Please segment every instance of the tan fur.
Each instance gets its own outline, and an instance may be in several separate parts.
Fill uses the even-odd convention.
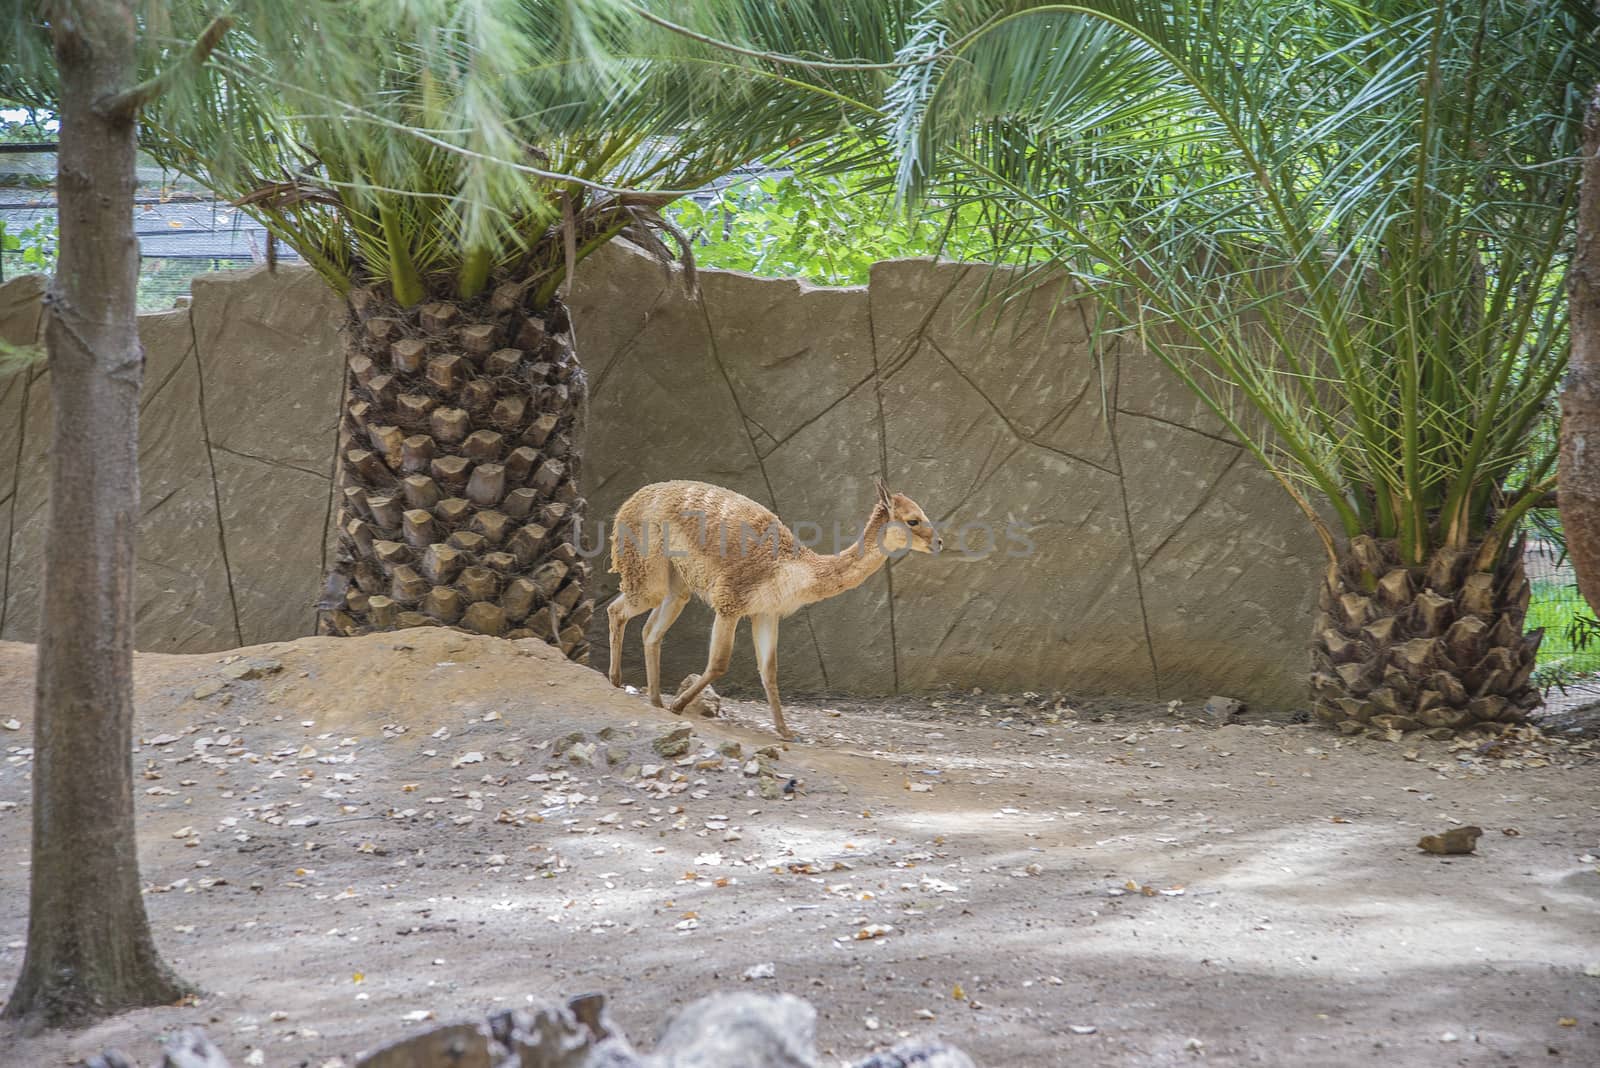
[[[727,671],[737,621],[750,616],[760,671],[778,733],[788,739],[776,682],[777,621],[804,606],[855,588],[881,568],[890,554],[902,551],[937,552],[941,540],[923,510],[903,494],[891,494],[879,481],[878,498],[860,539],[840,553],[823,556],[800,544],[772,511],[735,492],[702,482],[674,481],[649,485],[639,490],[618,509],[612,532],[612,571],[620,576],[621,593],[608,607],[611,641],[610,681],[621,686],[621,643],[628,619],[648,611],[644,640],[649,695],[653,705],[662,706],[659,673],[660,641],[691,596],[700,596],[716,613],[708,664],[698,683],[677,697],[671,708],[680,713],[701,688]]]

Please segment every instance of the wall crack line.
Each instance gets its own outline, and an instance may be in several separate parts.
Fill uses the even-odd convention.
[[[880,459],[880,477],[887,485],[889,481],[887,458],[887,434],[882,387],[884,376],[880,368],[873,300],[869,281],[867,307],[869,334],[873,368],[872,376],[876,401]],[[891,649],[892,692],[901,692],[893,578],[893,559],[886,563],[884,570],[888,596],[889,625]],[[936,309],[936,304],[919,326],[915,337],[920,339]],[[941,301],[955,288],[954,282],[941,299]],[[912,345],[913,354],[916,346]]]
[[[168,372],[147,394],[140,402],[138,408],[139,414],[142,416],[146,409],[174,379],[187,361],[189,354],[188,347],[182,355]],[[193,334],[191,329],[191,338]]]
[[[614,369],[636,350],[638,340],[648,329],[655,312],[668,288],[665,284],[652,300],[644,314],[638,329],[615,346],[615,355],[590,386],[589,396],[591,402],[595,399]],[[582,359],[581,349],[578,355]]]
[[[190,354],[194,360],[198,389],[198,411],[211,479],[215,517],[218,524],[219,549],[222,557],[236,642],[241,647],[244,643],[236,592],[234,584],[220,499],[220,488],[218,483],[213,448],[207,416],[203,366],[200,357],[198,339],[194,326],[192,305],[189,316],[191,332],[191,347]]]
[[[328,475],[321,471],[297,465],[289,462],[261,456],[213,443],[209,447],[224,453],[270,466],[278,467],[306,474],[321,479],[328,479]]]
[[[940,296],[929,305],[927,312],[891,360],[879,366],[875,329],[872,338],[875,372],[880,382],[892,377],[913,358],[921,342],[927,340],[926,333],[933,319],[945,302],[966,277],[969,272],[970,268],[955,272],[956,276]],[[868,292],[868,309],[869,323],[873,322],[871,286],[869,281]]]
[[[1135,542],[1126,475],[1122,474],[1117,478],[1122,502],[1130,562],[1133,572],[1142,626],[1151,667],[1155,695],[1158,700],[1162,697],[1161,680],[1150,627],[1149,616],[1143,592],[1142,571]],[[1114,427],[1110,437],[1113,454],[1119,471],[1126,471],[1120,456],[1120,445],[1117,432]]]
[[[814,416],[806,420],[781,439],[774,438],[774,445],[765,455],[770,455],[804,430],[824,417],[850,397],[863,386],[873,380],[873,376],[871,371],[861,379],[847,388],[842,395]],[[758,423],[756,425],[770,436],[770,432]]]
[[[975,391],[1018,442],[1025,442],[1041,449],[1097,469],[1109,474],[1118,476],[1119,472],[1062,449],[1038,441],[1024,433],[1010,419],[1006,414],[935,342],[930,340],[926,343]],[[1120,457],[1118,463],[1120,468]]]
[[[1153,563],[1157,556],[1207,504],[1211,502],[1222,482],[1245,454],[1241,449],[1232,454],[1222,470],[1210,481],[1200,499],[1173,528],[1150,552],[1145,559],[1146,566]]]
[[[707,330],[707,338],[711,356],[722,378],[741,421],[751,452],[756,462],[775,514],[778,502],[762,456],[750,427],[757,424],[745,413],[744,408],[722,361],[708,307],[702,293],[695,298]],[[827,673],[815,627],[811,617],[810,606],[806,606],[800,613],[805,620],[808,632],[811,638],[824,688],[828,687]]]
[[[1232,447],[1239,450],[1243,451],[1243,446],[1239,443],[1226,437],[1197,429],[1160,416],[1128,409],[1117,408],[1118,413],[1138,418],[1146,419],[1179,429]]]
[[[948,523],[960,509],[966,506],[977,492],[989,483],[992,479],[1021,449],[1024,443],[1020,441],[1014,443],[1010,451],[991,468],[986,471],[981,470],[968,490],[940,521],[941,524]],[[993,455],[992,448],[989,456]],[[987,456],[984,463],[988,462]]]

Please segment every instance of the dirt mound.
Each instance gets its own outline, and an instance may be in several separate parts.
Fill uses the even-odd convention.
[[[129,1014],[80,1033],[24,1041],[0,1029],[0,1064],[60,1065],[112,1044],[149,1059],[162,1031],[204,1025],[236,1064],[337,1065],[419,1023],[602,989],[642,1046],[676,1006],[718,989],[786,990],[816,1004],[826,1062],[848,1062],[914,1033],[944,1037],[989,1065],[1190,1063],[1198,1051],[1225,1063],[1349,1064],[1373,1055],[1398,1063],[1544,1061],[1547,1049],[1577,1053],[1600,1039],[1600,958],[1590,937],[1600,919],[1597,812],[1586,751],[1408,749],[1284,723],[1208,724],[1164,708],[999,697],[794,705],[800,743],[778,744],[764,704],[724,699],[722,719],[672,717],[540,645],[422,630],[352,639],[308,639],[202,656],[140,656],[136,663],[140,849],[152,923],[168,960],[206,991],[195,1004]],[[32,647],[0,642],[0,901],[0,982],[7,990],[22,960],[29,818]],[[1468,823],[1486,829],[1475,856],[1429,856],[1417,838]]]

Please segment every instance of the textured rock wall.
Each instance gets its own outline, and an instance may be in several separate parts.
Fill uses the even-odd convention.
[[[1013,299],[1002,312],[985,311],[988,269],[911,260],[878,264],[867,287],[832,289],[704,271],[698,300],[653,262],[618,246],[585,263],[573,301],[578,345],[592,380],[587,470],[592,548],[600,545],[600,524],[639,485],[666,478],[697,478],[730,487],[772,507],[787,521],[859,527],[871,505],[874,476],[915,498],[942,525],[982,524],[1000,533],[1002,551],[980,558],[914,556],[892,564],[859,589],[800,612],[783,624],[779,671],[786,691],[829,690],[872,694],[950,686],[1107,692],[1186,699],[1223,691],[1278,706],[1299,703],[1320,548],[1282,493],[1153,358],[1089,343],[1092,301],[1053,284]],[[198,277],[190,308],[140,318],[147,354],[141,455],[144,482],[137,611],[141,649],[194,652],[310,634],[330,535],[332,451],[340,397],[338,302],[307,270],[287,269]],[[27,640],[35,629],[46,494],[43,454],[48,433],[48,374],[41,366],[0,380],[0,637]],[[698,604],[686,610],[664,645],[667,685],[703,666],[711,613]],[[0,338],[25,342],[37,331],[39,282],[26,276],[0,286]],[[740,634],[729,689],[757,686],[747,636]],[[624,669],[642,685],[638,620],[630,627]],[[1005,524],[1026,525],[1032,552],[1005,554]],[[603,612],[593,629],[597,667],[608,654]],[[600,597],[615,590],[601,560]]]
[[[788,522],[862,524],[871,505],[875,475],[914,498],[941,525],[1026,523],[1034,548],[1028,555],[910,557],[893,563],[859,589],[802,611],[782,624],[779,658],[784,688],[876,693],[944,687],[1051,688],[1187,699],[1221,691],[1282,707],[1299,703],[1321,550],[1302,517],[1206,410],[1152,357],[1089,344],[1092,301],[1052,284],[1013,298],[996,314],[988,268],[917,261],[880,262],[866,288],[832,289],[704,271],[697,302],[652,262],[612,247],[589,264],[573,308],[593,394],[586,478],[593,522],[606,518],[639,485],[666,478],[698,478],[730,487],[771,507]],[[698,604],[686,610],[665,641],[663,673],[670,683],[703,667],[711,613]],[[729,685],[759,689],[746,635],[740,634]],[[624,645],[628,681],[643,685],[638,620]],[[604,615],[596,613],[594,663],[608,656]],[[602,599],[614,591],[614,576],[601,574]]]
[[[140,408],[141,522],[136,580],[136,640],[142,650],[177,653],[210,650],[311,634],[328,539],[334,435],[340,402],[339,302],[309,270],[204,275],[194,279],[192,307],[139,317],[147,364]],[[0,639],[31,640],[36,629],[48,502],[46,456],[50,425],[49,372],[42,362],[0,381],[0,560],[6,560],[0,596]],[[36,276],[21,276],[0,287],[0,335],[17,342],[36,328],[40,285]]]

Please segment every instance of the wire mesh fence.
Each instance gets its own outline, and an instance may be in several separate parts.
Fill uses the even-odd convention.
[[[203,272],[243,268],[266,260],[266,234],[264,228],[242,211],[215,198],[197,184],[142,159],[137,169],[134,226],[140,250],[139,310],[162,311],[189,292],[189,279]],[[54,265],[58,239],[55,187],[56,156],[54,144],[0,143],[0,280],[28,272],[50,272]],[[278,254],[287,262],[295,259],[292,251],[279,247]]]
[[[1532,591],[1526,628],[1544,628],[1535,679],[1545,693],[1546,712],[1557,712],[1600,702],[1600,624],[1578,590],[1574,573],[1567,555],[1558,517],[1552,512],[1534,515],[1525,550],[1525,564]]]

